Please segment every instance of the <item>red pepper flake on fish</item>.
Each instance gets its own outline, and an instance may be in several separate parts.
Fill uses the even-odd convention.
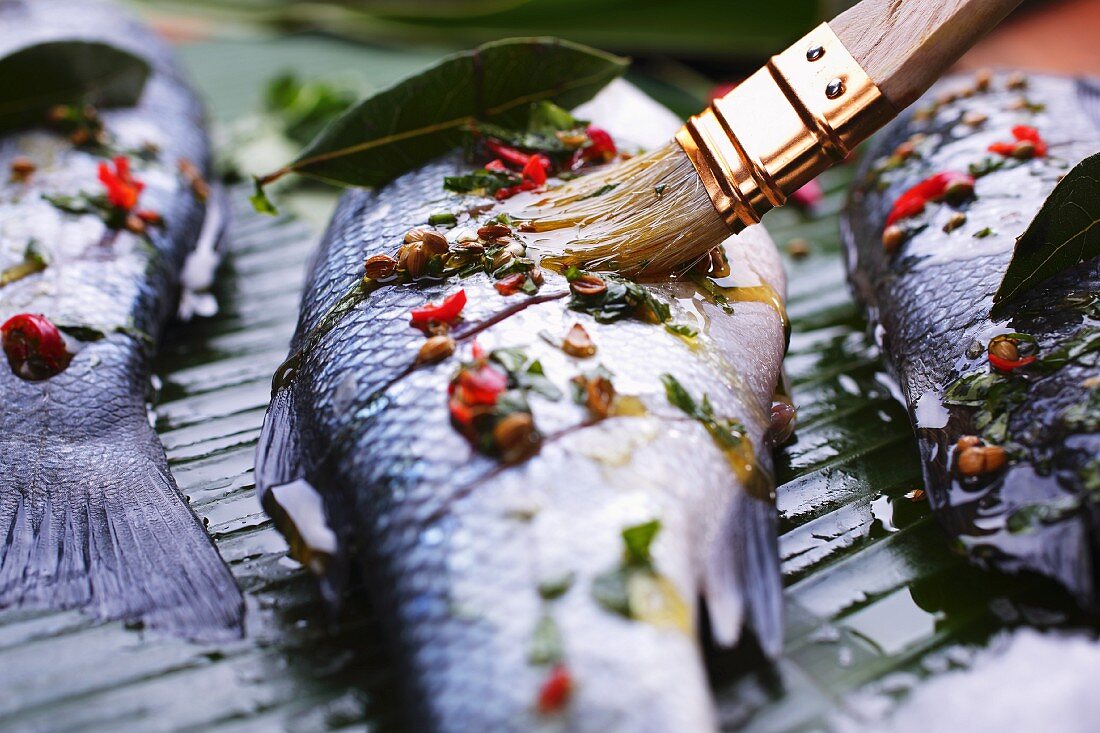
[[[433,322],[452,324],[458,319],[467,302],[467,298],[464,289],[460,289],[446,297],[439,305],[432,303],[410,311],[411,323],[414,327],[426,328]]]
[[[67,368],[72,358],[59,329],[42,314],[20,314],[10,318],[0,328],[0,340],[13,372],[18,376],[29,381],[41,381],[56,375]]]
[[[902,219],[915,216],[923,212],[927,203],[944,200],[961,201],[973,195],[975,177],[969,174],[950,171],[943,171],[927,178],[908,189],[896,199],[887,218],[886,225],[889,226]]]
[[[539,691],[537,705],[539,712],[545,715],[549,715],[557,713],[564,709],[568,703],[573,687],[572,677],[567,667],[563,664],[557,664],[551,670]]]
[[[144,183],[134,178],[131,171],[129,159],[124,156],[118,156],[113,159],[114,171],[107,161],[100,162],[98,170],[98,178],[105,188],[108,201],[115,208],[128,212],[135,207],[144,188]]]
[[[1016,142],[995,142],[989,146],[988,151],[1007,157],[1012,157],[1020,159],[1027,159],[1047,156],[1048,146],[1035,127],[1024,125],[1017,125],[1011,131]]]

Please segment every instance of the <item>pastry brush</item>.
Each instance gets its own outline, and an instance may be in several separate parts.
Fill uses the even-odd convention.
[[[537,233],[534,244],[548,263],[643,276],[672,272],[702,258],[731,234],[759,221],[764,212],[784,204],[790,194],[834,164],[844,160],[853,148],[911,104],[964,52],[1019,4],[1020,0],[863,0],[830,22],[819,25],[685,125],[663,147],[566,183],[532,203],[516,202],[509,212],[526,232]]]

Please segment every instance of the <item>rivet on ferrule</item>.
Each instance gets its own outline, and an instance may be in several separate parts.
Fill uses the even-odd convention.
[[[898,113],[827,25],[821,24],[734,89],[684,125],[675,137],[696,170],[715,208],[733,232],[755,223],[771,208],[782,205],[789,195],[837,161],[843,160],[850,151]]]

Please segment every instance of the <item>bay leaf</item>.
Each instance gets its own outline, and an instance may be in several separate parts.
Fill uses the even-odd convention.
[[[993,317],[999,317],[1012,299],[1060,272],[1100,255],[1100,152],[1080,161],[1056,186],[1016,244],[1013,256],[994,299]]]
[[[493,42],[449,57],[364,99],[332,122],[289,165],[258,180],[264,185],[293,172],[339,185],[376,187],[460,144],[464,130],[476,120],[511,127],[524,127],[532,103],[547,99],[567,109],[588,100],[605,85],[625,71],[628,60],[555,38],[518,38]]]
[[[122,49],[100,42],[78,41],[53,41],[27,46],[0,59],[0,77],[4,82],[0,87],[0,132],[43,122],[49,109],[57,104],[90,104],[100,107],[127,106],[135,104],[140,96],[151,69],[146,61]]]

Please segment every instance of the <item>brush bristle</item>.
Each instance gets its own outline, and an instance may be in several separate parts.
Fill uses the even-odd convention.
[[[683,271],[725,240],[731,233],[715,210],[689,159],[674,141],[660,148],[569,182],[530,202],[517,201],[508,211],[528,233],[527,244],[543,256],[543,261],[564,267],[574,265],[581,268],[618,272],[629,275],[656,275]]]

